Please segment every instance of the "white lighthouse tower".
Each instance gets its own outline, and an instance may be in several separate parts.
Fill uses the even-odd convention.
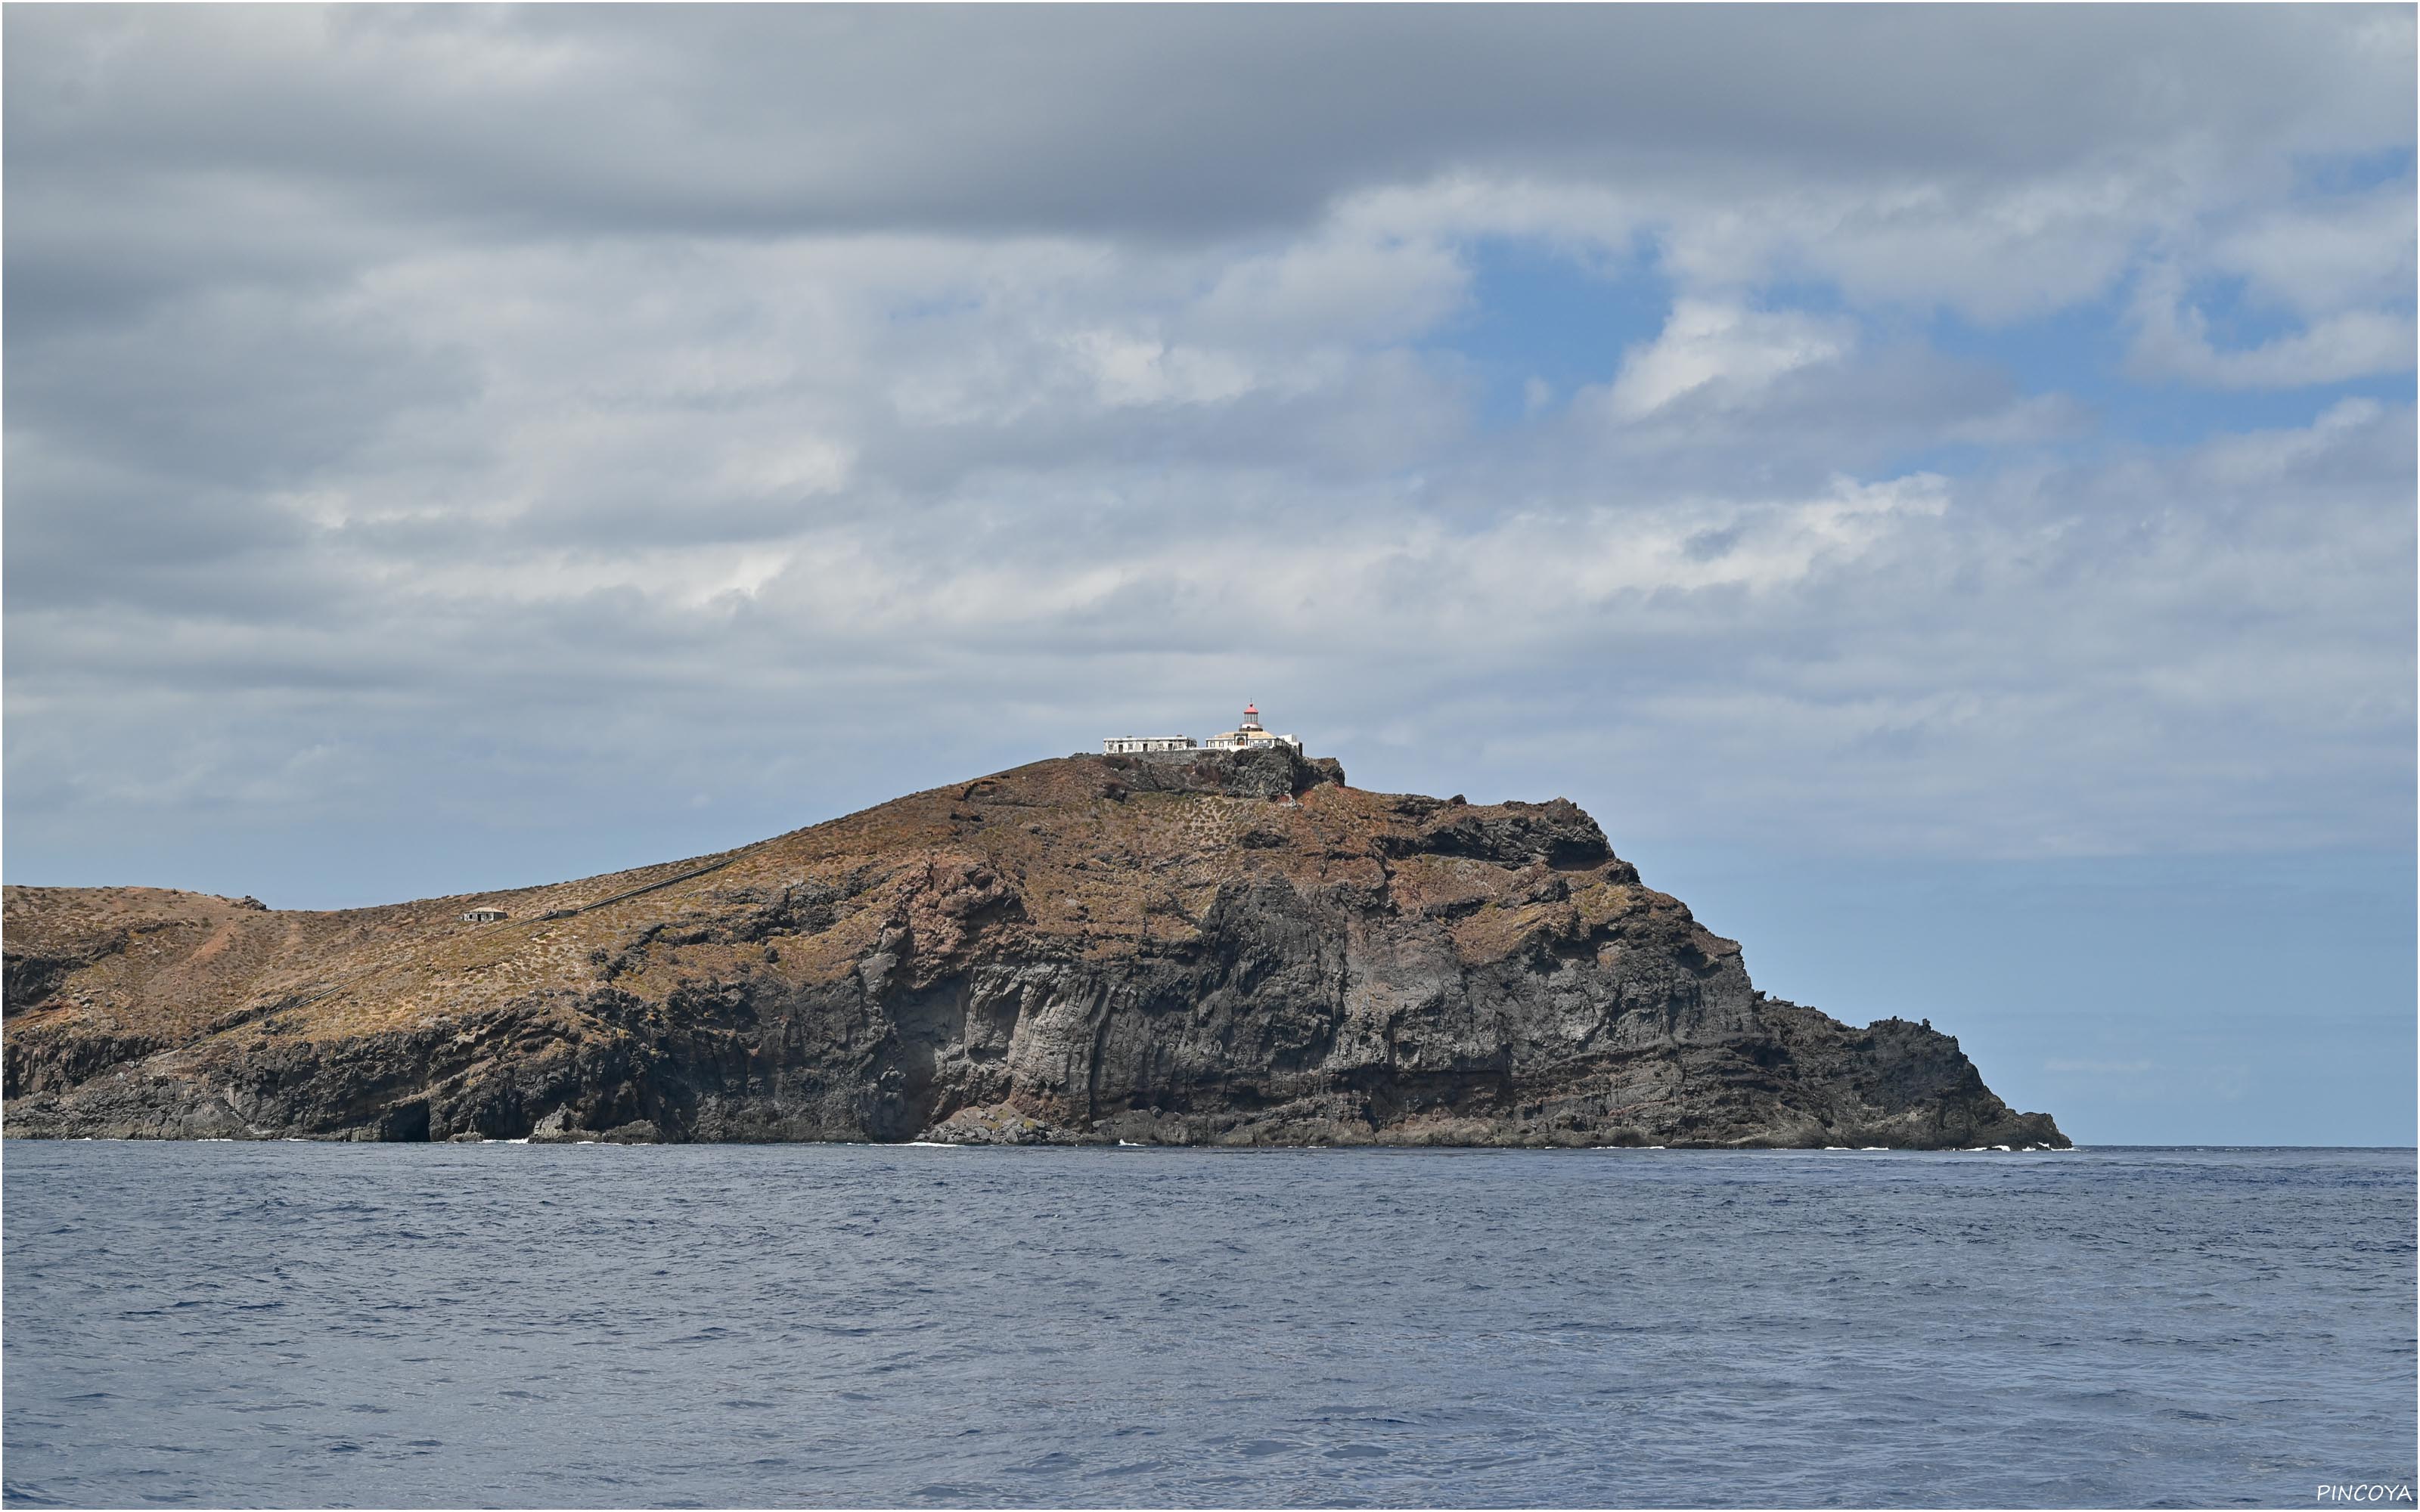
[[[1264,728],[1256,705],[1247,703],[1239,727],[1223,734],[1213,736],[1203,742],[1204,748],[1213,749],[1249,749],[1286,745],[1300,750],[1301,743],[1297,736],[1291,734],[1272,734]]]

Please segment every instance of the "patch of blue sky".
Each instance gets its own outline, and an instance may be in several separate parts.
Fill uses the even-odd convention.
[[[2096,438],[2155,447],[2187,447],[2221,434],[2303,426],[2347,397],[2363,397],[2392,405],[2409,405],[2419,392],[2412,370],[2298,386],[2227,389],[2139,373],[2129,361],[2135,330],[2130,309],[2136,291],[2130,279],[2097,299],[2005,326],[1984,326],[1946,311],[1933,316],[1924,336],[1943,353],[1991,363],[2006,370],[2026,396],[2063,392],[2086,404],[2094,415]],[[2205,275],[2183,290],[2184,301],[2200,314],[2204,336],[2221,353],[2249,351],[2304,331],[2302,316],[2257,295],[2241,278]],[[2414,179],[2415,157],[2411,147],[2305,156],[2294,162],[2295,200],[2361,195]]]
[[[1628,347],[1652,340],[1662,331],[1675,294],[1671,282],[1658,270],[1644,241],[1609,257],[1587,258],[1542,238],[1488,236],[1466,243],[1462,254],[1471,272],[1470,298],[1461,311],[1419,345],[1422,351],[1457,358],[1479,384],[1481,423],[1492,428],[1516,424],[1543,408],[1559,408],[1577,389],[1612,380]],[[1543,407],[1533,401],[1532,379],[1545,383],[1552,395]]]
[[[2127,280],[2092,300],[2013,322],[1987,325],[1945,309],[1919,316],[1851,308],[1835,285],[1821,280],[1792,280],[1766,285],[1754,300],[1761,309],[1856,317],[1866,350],[1912,340],[2006,376],[2014,400],[2061,394],[2079,401],[2089,423],[2036,445],[2080,452],[2111,445],[2181,449],[2226,434],[2303,426],[2346,397],[2366,397],[2395,406],[2413,402],[2416,384],[2412,371],[2292,387],[2225,389],[2140,373],[2132,362],[2133,285]],[[1578,389],[1613,380],[1628,350],[1659,335],[1677,292],[1645,239],[1609,257],[1589,258],[1540,237],[1476,238],[1463,251],[1471,270],[1470,300],[1419,347],[1458,361],[1476,382],[1481,425],[1507,429],[1564,403]],[[2257,299],[2242,280],[2211,277],[2187,290],[2211,342],[2221,351],[2249,351],[2302,331],[2298,316]],[[2309,170],[2335,193],[2356,192],[2412,174],[2412,153],[2405,151],[2328,161]],[[2001,446],[1947,440],[1894,455],[1882,471],[1959,474],[1986,465]]]
[[[2402,837],[2383,835],[2379,849],[2216,856],[2145,856],[2019,861],[1792,857],[1693,842],[1666,848],[1615,835],[1616,845],[1653,887],[1682,896],[1714,933],[1746,942],[1746,964],[1759,988],[1861,1024],[1887,1015],[1931,1019],[1987,1069],[1993,1089],[2020,1108],[2048,1108],[2079,1143],[2237,1142],[2409,1145],[2413,1117],[2414,887],[2412,848]]]
[[[2277,389],[2219,389],[2173,378],[2139,376],[2129,363],[2133,329],[2130,313],[2131,288],[2120,286],[2099,299],[2006,326],[1987,327],[1945,311],[1931,319],[1925,338],[1946,355],[1984,362],[2004,370],[2026,397],[2061,392],[2084,403],[2094,417],[2093,436],[2107,441],[2164,448],[2190,446],[2222,434],[2304,426],[2345,397],[2361,396],[2397,405],[2412,403],[2415,385],[2412,372]],[[2302,329],[2291,316],[2252,306],[2239,285],[2227,280],[2196,286],[2194,295],[2208,320],[2208,336],[2220,350],[2247,350]]]
[[[2292,163],[2296,190],[2299,196],[2361,193],[2414,177],[2415,150],[2409,147],[2396,147],[2366,151],[2299,155]]]

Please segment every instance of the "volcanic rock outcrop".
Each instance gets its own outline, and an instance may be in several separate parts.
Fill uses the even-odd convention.
[[[256,902],[155,889],[12,887],[6,890],[5,1133],[12,1136],[444,1139],[1119,1141],[1218,1145],[2066,1146],[2050,1117],[2010,1112],[1947,1036],[1893,1018],[1857,1029],[1752,988],[1734,943],[1705,931],[1679,901],[1648,888],[1570,802],[1479,804],[1352,790],[1339,766],[1281,748],[1155,758],[1072,756],[931,791],[723,855],[556,886],[329,913],[263,909]]]

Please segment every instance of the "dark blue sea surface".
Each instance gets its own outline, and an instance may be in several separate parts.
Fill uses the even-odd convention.
[[[12,1143],[5,1149],[5,1489],[8,1504],[937,1505],[2310,1504],[2319,1484],[2414,1482],[2415,1168],[2412,1151],[2106,1149],[2062,1153],[1331,1151]]]

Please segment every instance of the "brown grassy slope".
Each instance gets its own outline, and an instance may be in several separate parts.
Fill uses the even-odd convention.
[[[1410,839],[1441,820],[1517,821],[1547,805],[1456,806],[1320,783],[1286,799],[1134,788],[1129,769],[1099,759],[1057,759],[923,793],[727,853],[547,886],[339,911],[264,910],[212,896],[151,888],[6,888],[10,1041],[91,1039],[207,1051],[213,1041],[325,1041],[438,1025],[554,990],[584,994],[603,981],[656,1003],[685,983],[768,971],[799,982],[829,981],[855,968],[888,923],[906,917],[928,963],[950,960],[953,931],[971,931],[968,897],[1009,902],[1021,949],[1042,955],[1107,956],[1187,944],[1221,887],[1254,873],[1280,872],[1308,891],[1367,891],[1411,914],[1444,918],[1466,963],[1501,959],[1542,934],[1575,935],[1642,910],[1687,919],[1678,902],[1639,887],[1618,861],[1542,888],[1489,861],[1418,853]],[[715,871],[566,918],[541,918],[710,865]],[[508,910],[504,923],[471,924],[458,916],[481,903]],[[1710,954],[1736,949],[1699,930]]]

